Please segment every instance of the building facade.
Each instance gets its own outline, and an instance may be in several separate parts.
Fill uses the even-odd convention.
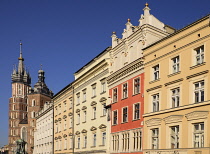
[[[111,153],[142,153],[143,129],[143,118],[142,116],[144,112],[144,86],[143,51],[142,49],[152,43],[170,34],[175,30],[165,25],[152,15],[150,13],[150,9],[147,3],[144,9],[144,14],[140,17],[138,26],[133,26],[129,18],[124,30],[122,34],[122,39],[117,38],[116,34],[114,31],[112,37],[111,61],[110,71],[111,75],[107,79],[109,88],[109,92],[111,99],[110,105],[111,111],[111,141],[110,143]]]
[[[51,101],[51,98],[53,94],[48,88],[45,83],[45,79],[44,72],[41,68],[38,73],[38,81],[34,86],[34,88],[31,87],[31,79],[30,75],[26,70],[24,66],[24,59],[22,56],[22,43],[20,43],[20,57],[18,58],[19,62],[18,67],[13,69],[12,78],[12,96],[9,100],[9,130],[8,143],[9,153],[15,153],[16,151],[16,141],[20,139],[21,139],[27,142],[27,143],[25,147],[27,153],[31,154],[33,153],[34,143],[34,131],[36,124],[35,114],[41,109],[46,101]]]
[[[209,16],[206,16],[161,40],[149,46],[144,49],[145,64],[145,89],[144,93],[145,101],[145,109],[144,118],[145,122],[144,129],[144,154],[170,154],[174,153],[185,154],[206,154],[210,152],[210,142],[209,138],[210,130],[208,129],[210,126],[210,97],[209,93],[210,83],[210,75],[209,71],[210,63],[209,59],[210,55],[209,51],[210,49],[210,27]]]
[[[109,145],[108,147],[109,139],[109,122],[107,119],[107,112],[105,107],[107,103],[108,99],[108,90],[106,80],[106,78],[109,74],[109,54],[110,46],[102,52],[75,73],[75,80],[73,84],[74,88],[74,148],[74,153],[78,154],[95,153],[109,153]]]
[[[74,146],[73,127],[74,120],[73,113],[73,88],[71,84],[69,84],[60,91],[53,97],[54,107],[54,152],[56,154],[60,154],[69,153],[67,154],[73,153],[74,148],[72,147]]]
[[[36,128],[34,132],[34,149],[33,154],[52,154],[53,152],[53,103],[51,102],[47,102],[43,105],[45,106],[36,114]]]

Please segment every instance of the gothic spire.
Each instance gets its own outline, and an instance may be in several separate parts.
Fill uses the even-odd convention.
[[[23,64],[24,58],[22,56],[22,43],[20,43],[20,57],[18,58],[19,62],[18,67],[18,72],[19,74],[23,74],[24,72],[24,62]]]

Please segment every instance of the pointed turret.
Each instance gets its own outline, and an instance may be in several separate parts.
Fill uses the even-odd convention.
[[[42,64],[41,67],[41,68],[38,72],[38,81],[34,86],[34,90],[33,88],[32,93],[44,94],[45,95],[52,97],[53,95],[52,91],[48,89],[47,85],[45,83],[45,77],[44,75],[45,73],[42,68]]]
[[[31,79],[29,73],[27,73],[24,67],[24,59],[22,55],[22,43],[20,43],[20,55],[18,59],[19,63],[18,61],[18,66],[17,70],[15,66],[13,69],[12,77],[12,81],[13,83],[17,82],[21,82],[25,84],[30,85],[31,83]]]

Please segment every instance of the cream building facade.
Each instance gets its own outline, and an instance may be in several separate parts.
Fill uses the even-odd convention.
[[[70,84],[65,87],[53,97],[54,105],[54,153],[57,154],[62,154],[66,153],[70,154],[73,153],[73,145],[74,147],[73,140],[73,115],[73,89],[71,84]]]
[[[82,154],[83,153],[109,153],[109,138],[110,128],[108,119],[108,115],[105,107],[108,101],[108,90],[106,80],[106,78],[109,74],[109,63],[110,57],[109,55],[110,47],[108,47],[83,67],[75,73],[75,81],[73,82],[74,90],[74,137],[75,141],[74,148],[74,153]]]
[[[144,64],[145,66],[145,92],[144,96],[145,100],[144,129],[144,154],[170,154],[174,153],[185,154],[205,154],[210,153],[210,113],[210,97],[209,93],[210,87],[210,72],[209,74],[210,62],[209,58],[210,56],[210,25],[209,16],[206,16],[169,36],[145,48],[143,54],[145,58]]]
[[[33,154],[52,154],[53,152],[53,103],[51,102],[46,102],[41,110],[37,113],[36,118],[36,128],[34,132],[34,149]]]

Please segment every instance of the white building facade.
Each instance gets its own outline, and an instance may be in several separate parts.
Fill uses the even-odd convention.
[[[46,102],[44,105],[43,109],[38,112],[36,118],[36,128],[34,134],[34,149],[33,153],[36,154],[52,154],[53,152],[53,103],[51,102]]]

